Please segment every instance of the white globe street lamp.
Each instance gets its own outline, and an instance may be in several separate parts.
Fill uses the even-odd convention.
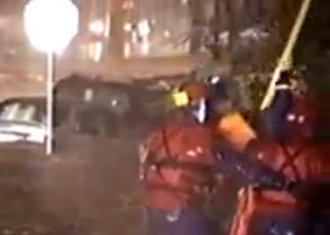
[[[49,156],[53,151],[52,141],[53,137],[53,88],[54,66],[54,59],[55,55],[60,55],[70,43],[74,36],[78,33],[79,19],[79,12],[76,6],[69,0],[32,0],[25,6],[24,15],[24,27],[27,35],[31,43],[37,50],[47,54],[47,129],[46,152]]]

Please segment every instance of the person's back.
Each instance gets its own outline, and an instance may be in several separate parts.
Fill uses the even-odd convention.
[[[150,156],[147,160],[150,168],[145,176],[145,184],[147,188],[150,206],[170,210],[177,209],[183,207],[191,206],[191,203],[198,203],[198,198],[203,196],[204,192],[211,182],[210,174],[212,165],[214,160],[211,150],[211,131],[206,127],[186,118],[182,118],[166,124],[154,133],[149,142],[150,152]]]
[[[212,150],[212,130],[209,125],[202,122],[206,116],[197,111],[205,109],[202,102],[204,97],[202,93],[204,87],[199,84],[186,87],[190,89],[188,93],[179,94],[180,102],[176,102],[184,105],[177,109],[177,112],[173,115],[153,132],[145,145],[143,153],[140,157],[142,173],[141,177],[145,186],[146,200],[149,221],[148,226],[150,234],[193,235],[204,235],[215,234],[214,228],[208,218],[205,214],[203,208],[213,183],[213,165],[215,161],[215,157]],[[198,98],[194,99],[197,96],[190,96],[196,93]]]

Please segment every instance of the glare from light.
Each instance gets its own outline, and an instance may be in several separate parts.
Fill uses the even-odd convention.
[[[33,0],[26,5],[24,13],[24,27],[28,37],[33,47],[42,52],[61,54],[69,44],[72,39],[78,32],[79,18],[79,13],[77,8],[70,0]]]
[[[130,43],[126,42],[124,46],[124,56],[125,58],[129,58],[131,55],[131,47]]]
[[[111,103],[112,106],[117,106],[119,102],[117,101],[119,100],[112,100]]]
[[[104,27],[105,27],[104,31],[104,35],[107,39],[109,37],[110,31],[110,27],[111,19],[110,14],[107,14],[105,21],[105,25]]]
[[[131,38],[131,42],[134,44],[138,43],[138,35],[136,31],[133,31],[132,34]]]
[[[92,89],[89,88],[85,90],[84,95],[84,100],[85,102],[89,102],[93,100],[94,93],[93,89]]]
[[[126,0],[128,1],[124,1],[123,6],[122,6],[124,10],[130,10],[134,8],[134,2],[130,0]]]
[[[103,46],[102,42],[96,42],[95,45],[95,51],[94,60],[95,62],[99,62],[101,59],[102,58]]]
[[[139,22],[138,27],[139,32],[140,36],[145,36],[149,35],[151,31],[149,23],[147,20],[143,20]]]
[[[149,54],[150,49],[150,45],[149,41],[144,41],[146,42],[143,42],[141,46],[142,54],[145,55]]]
[[[219,83],[220,81],[220,77],[218,76],[213,76],[211,79],[211,84],[214,84],[212,85]]]
[[[103,46],[102,42],[98,41],[95,41],[97,42],[90,43],[89,48],[89,55],[90,59],[91,59],[95,62],[99,62],[101,59],[102,58]]]
[[[96,20],[94,21],[89,24],[89,28],[90,32],[94,33],[98,35],[99,35],[103,34],[105,30],[105,26],[103,21],[101,20]]]
[[[164,36],[167,38],[168,38],[172,35],[171,34],[169,30],[165,30],[164,32]]]

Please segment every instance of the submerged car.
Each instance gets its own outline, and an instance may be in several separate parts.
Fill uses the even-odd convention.
[[[154,79],[148,82],[140,82],[134,81],[127,83],[111,81],[106,81],[101,78],[92,78],[77,74],[72,74],[72,75],[62,79],[55,85],[55,99],[59,101],[68,100],[72,102],[89,104],[92,106],[110,110],[114,114],[114,118],[121,130],[128,133],[128,135],[134,135],[134,131],[145,127],[154,122],[157,122],[160,118],[164,116],[165,104],[167,91],[159,84],[161,81]]]
[[[0,103],[0,143],[12,143],[21,142],[37,144],[44,144],[47,136],[46,119],[46,97],[19,97],[17,98],[10,98]],[[112,110],[104,107],[93,104],[78,103],[66,100],[57,100],[54,104],[54,118],[53,122],[54,138],[56,141],[57,133],[65,131],[67,137],[81,135],[87,135],[93,137],[111,138],[118,134],[118,123]]]
[[[42,99],[36,98],[13,98],[4,101],[0,105],[0,143],[6,142],[10,142],[25,141],[36,143],[43,143],[46,137],[45,114],[44,116],[45,104]]]
[[[44,143],[47,135],[46,126],[46,99],[43,97],[18,97],[8,99],[0,103],[0,143],[24,142],[28,142],[40,144]],[[57,113],[60,114],[55,116],[54,123],[54,128],[60,125],[62,120],[59,119],[59,117],[63,117],[63,105],[60,111],[57,107]]]

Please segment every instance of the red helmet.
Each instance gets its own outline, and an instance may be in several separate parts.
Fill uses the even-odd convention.
[[[185,83],[180,87],[180,91],[182,91],[186,92],[191,102],[202,99],[207,97],[208,93],[208,89],[206,85],[204,83],[196,81],[192,81]]]

